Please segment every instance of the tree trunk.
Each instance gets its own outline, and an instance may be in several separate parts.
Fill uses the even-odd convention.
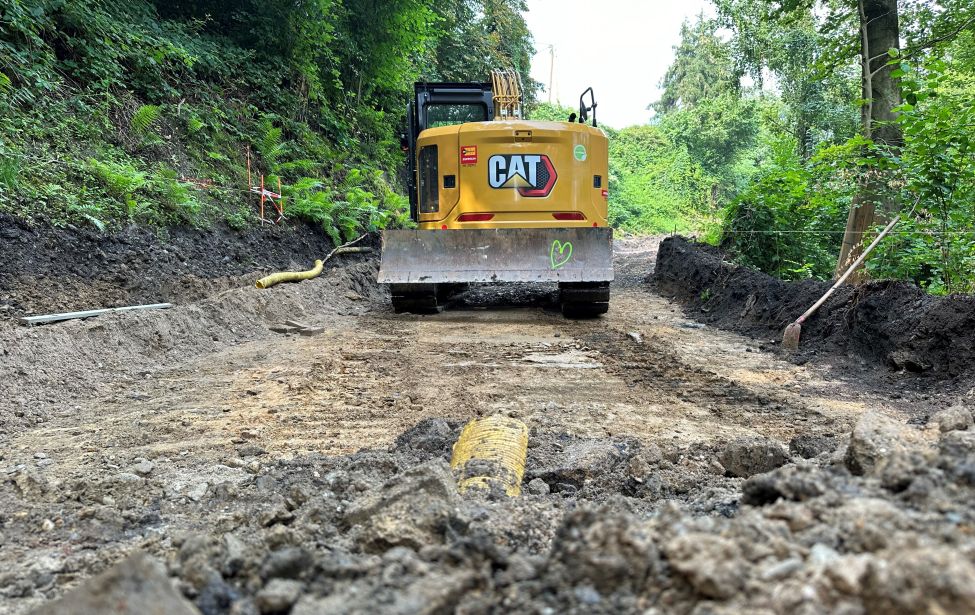
[[[899,80],[890,76],[894,67],[885,66],[890,59],[889,49],[899,49],[899,33],[897,0],[858,0],[861,40],[862,96],[864,101],[862,109],[862,131],[864,136],[881,146],[898,150],[902,144],[902,137],[894,109],[901,104]],[[896,212],[898,203],[895,196],[888,188],[889,181],[886,173],[871,169],[861,175],[848,219],[835,274],[838,278],[864,250],[864,235],[877,221],[878,208],[885,218]],[[862,270],[850,278],[854,281],[862,281]]]

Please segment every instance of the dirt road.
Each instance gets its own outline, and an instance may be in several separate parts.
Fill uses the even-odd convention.
[[[641,279],[652,269],[655,244],[633,242],[619,248],[612,314],[595,321],[570,321],[545,306],[550,297],[542,291],[519,299],[532,307],[505,308],[508,297],[482,293],[480,307],[449,310],[437,316],[395,315],[384,301],[337,288],[340,298],[351,298],[345,311],[316,314],[312,303],[299,316],[283,310],[261,325],[272,325],[292,319],[322,331],[311,336],[266,334],[253,341],[226,344],[211,352],[180,352],[185,358],[146,368],[143,379],[129,379],[90,399],[76,399],[74,411],[11,438],[12,451],[45,451],[64,468],[83,468],[84,449],[118,448],[120,454],[148,457],[180,454],[198,462],[214,462],[233,452],[233,439],[253,440],[273,455],[285,457],[306,453],[342,454],[390,444],[397,435],[426,417],[465,420],[498,411],[528,421],[531,425],[578,435],[625,435],[647,439],[671,438],[684,444],[705,443],[747,434],[763,434],[783,441],[816,427],[828,432],[848,431],[853,418],[865,409],[862,394],[841,383],[826,381],[811,368],[793,366],[759,350],[755,341],[703,327],[688,320],[677,306],[654,294]],[[93,386],[112,375],[91,373]],[[290,294],[296,287],[278,287],[272,293]],[[329,292],[329,281],[320,281],[318,292]],[[173,320],[173,313],[144,318]],[[178,347],[180,333],[169,328]]]
[[[766,469],[818,456],[822,467],[837,466],[855,423],[868,411],[893,424],[904,424],[916,399],[885,398],[859,384],[829,379],[825,365],[794,365],[765,350],[764,343],[699,325],[643,281],[655,262],[655,240],[619,241],[611,313],[596,321],[565,321],[544,290],[517,297],[521,307],[503,307],[512,296],[480,290],[439,316],[395,315],[382,291],[370,283],[374,261],[348,262],[312,282],[262,291],[241,287],[168,312],[122,315],[31,330],[6,325],[0,332],[0,367],[13,376],[11,407],[3,409],[0,563],[0,612],[27,612],[138,549],[163,557],[186,596],[205,612],[274,612],[256,597],[269,575],[259,571],[282,545],[306,550],[317,564],[296,575],[305,593],[299,606],[313,612],[347,588],[336,580],[370,577],[364,560],[351,559],[360,570],[323,585],[323,565],[341,544],[344,553],[387,557],[396,540],[363,540],[360,525],[339,517],[399,472],[445,454],[457,427],[471,418],[498,412],[524,420],[533,431],[527,479],[539,478],[525,504],[491,503],[486,512],[468,512],[465,528],[479,524],[539,558],[549,557],[571,510],[588,502],[646,519],[660,514],[668,500],[683,506],[690,519],[736,516],[744,478],[769,455],[784,458]],[[735,579],[715,588],[687,573],[668,606],[655,601],[606,602],[620,590],[570,579],[562,604],[689,611],[703,599],[776,609],[770,588],[747,596]],[[192,578],[186,563],[200,552],[227,558],[227,547],[185,553],[188,536],[203,535],[205,545],[233,532],[256,540],[251,576],[217,573],[223,593],[206,599],[217,580]],[[421,546],[406,541],[412,557],[395,576],[436,578],[441,571],[415,571],[413,558],[429,562]],[[321,497],[336,498],[344,512],[307,519],[299,513]],[[920,448],[933,451],[942,435],[936,425],[911,433]],[[794,569],[764,579],[767,585],[798,573],[809,554],[780,553],[777,562],[799,557]],[[438,605],[449,609],[465,603],[460,596],[485,583],[465,576],[457,595]],[[961,519],[925,519],[931,528],[971,523],[971,510]],[[270,331],[287,320],[300,321],[305,334]],[[835,606],[842,589],[831,588],[816,604]],[[972,568],[969,554],[951,581],[964,582]],[[727,447],[735,440],[751,444],[737,458]],[[541,604],[535,594],[509,605]],[[861,594],[847,592],[852,604],[866,604]],[[386,457],[359,453],[360,448],[389,452]],[[681,566],[672,562],[666,574],[680,576]],[[769,565],[755,564],[758,583]],[[593,586],[599,601],[577,588]],[[684,548],[669,542],[670,558]],[[549,570],[532,560],[537,576]],[[915,503],[920,518],[931,511]],[[340,467],[342,480],[327,478]]]

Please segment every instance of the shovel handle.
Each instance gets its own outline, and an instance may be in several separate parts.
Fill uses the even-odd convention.
[[[801,316],[795,322],[795,324],[801,324],[809,317],[816,312],[835,291],[840,286],[847,280],[850,276],[865,260],[872,251],[879,243],[894,227],[900,220],[899,216],[894,216],[890,223],[881,231],[875,239],[826,293],[811,307]]]

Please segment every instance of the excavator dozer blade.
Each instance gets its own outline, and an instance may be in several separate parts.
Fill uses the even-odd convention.
[[[545,228],[445,230],[393,230],[383,232],[382,259],[377,282],[392,284],[425,284],[493,282],[607,282],[613,281],[612,251],[612,228]]]

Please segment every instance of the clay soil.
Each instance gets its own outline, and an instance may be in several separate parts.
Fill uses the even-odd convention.
[[[975,439],[971,412],[975,391],[955,375],[950,388],[887,385],[904,373],[864,361],[853,379],[841,376],[849,355],[822,351],[815,361],[789,362],[769,341],[701,324],[696,305],[687,310],[644,281],[654,268],[659,240],[618,240],[611,312],[599,320],[567,321],[553,307],[553,288],[477,288],[455,299],[454,307],[437,316],[394,315],[385,291],[374,283],[378,260],[366,254],[340,258],[317,280],[259,291],[249,284],[259,272],[220,260],[198,276],[207,280],[193,297],[167,294],[180,276],[161,273],[150,298],[179,303],[173,310],[114,315],[27,329],[11,318],[0,321],[0,365],[5,387],[0,413],[0,612],[99,612],[99,604],[151,605],[172,613],[414,613],[481,612],[810,613],[971,612],[975,609]],[[470,419],[497,413],[523,420],[531,430],[523,495],[514,498],[458,493],[446,462],[459,430]],[[115,294],[158,262],[153,256],[145,266],[70,273],[89,301],[143,297]],[[21,279],[5,288],[8,305],[82,308],[50,285],[45,291]],[[307,245],[326,249],[320,236]]]

